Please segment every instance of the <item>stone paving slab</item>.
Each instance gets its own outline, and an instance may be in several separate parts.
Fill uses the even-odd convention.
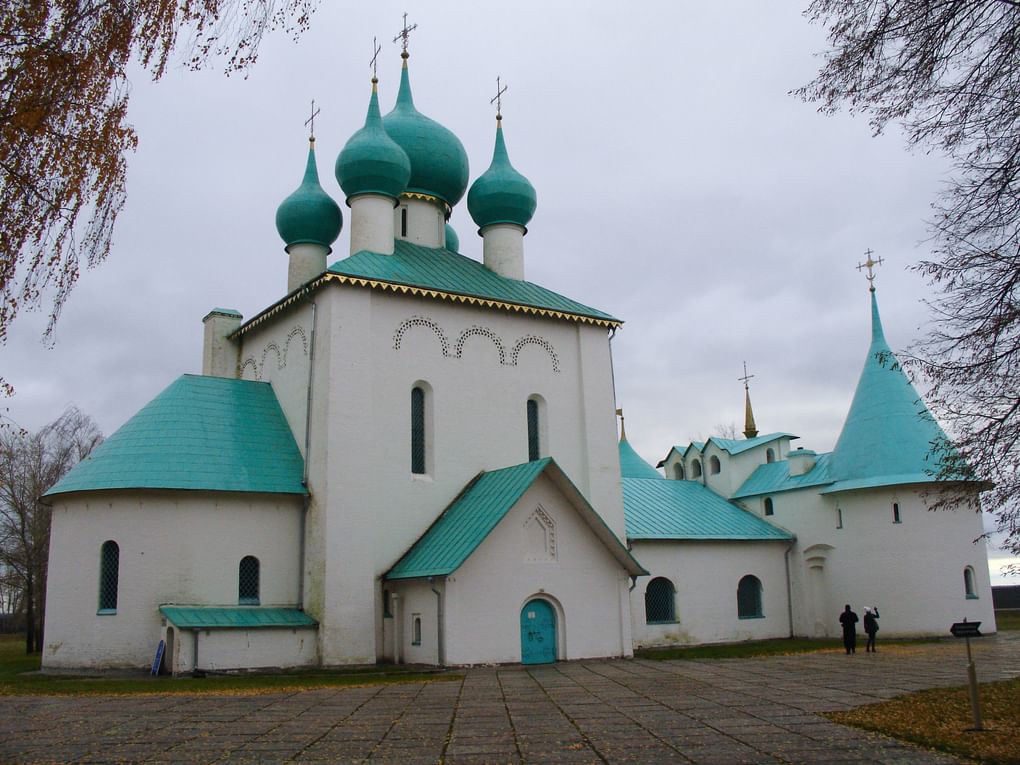
[[[357,763],[367,765],[620,765],[815,763],[947,764],[960,761],[874,734],[838,725],[817,714],[879,701],[922,688],[961,685],[966,681],[964,652],[959,642],[889,647],[876,653],[848,657],[840,651],[767,658],[687,661],[575,661],[540,667],[484,667],[465,670],[461,682],[415,683],[232,696],[0,696],[0,763]],[[974,643],[980,681],[1020,677],[1020,633],[1005,633]]]

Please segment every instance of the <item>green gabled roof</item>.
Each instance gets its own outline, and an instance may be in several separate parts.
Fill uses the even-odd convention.
[[[831,452],[817,455],[814,467],[805,474],[794,476],[789,475],[789,462],[784,460],[758,466],[732,497],[732,499],[738,499],[831,484],[833,480],[830,473]]]
[[[629,540],[653,539],[694,540],[789,540],[794,538],[792,534],[727,501],[700,483],[686,480],[655,480],[625,477],[622,481],[627,534]]]
[[[579,513],[614,556],[633,576],[646,573],[550,457],[497,470],[483,472],[474,478],[431,526],[385,575],[385,579],[406,579],[448,575],[457,570],[497,526],[539,476],[545,474],[566,494]]]
[[[260,607],[256,606],[244,607],[168,606],[159,607],[159,612],[177,627],[184,629],[239,629],[316,627],[319,623],[300,609],[281,607]]]
[[[777,432],[764,435],[749,439],[726,439],[713,436],[708,441],[714,444],[724,451],[733,456],[737,455],[770,442],[786,437],[792,440],[800,437],[793,434],[784,432]]]
[[[500,276],[477,261],[444,248],[428,248],[402,240],[396,240],[394,255],[384,255],[364,250],[331,265],[324,276],[364,286],[459,302],[480,303],[513,311],[569,319],[606,326],[614,326],[623,323],[611,315],[572,300],[533,283]]]
[[[871,291],[872,339],[851,406],[831,458],[831,475],[836,483],[826,491],[830,492],[890,485],[933,482],[941,467],[939,459],[931,454],[933,445],[947,443],[947,438],[908,379],[884,337],[875,292]]]
[[[666,480],[663,476],[648,463],[642,459],[630,445],[624,436],[619,443],[619,452],[621,472],[621,476],[625,478],[653,479]]]
[[[171,384],[48,491],[46,497],[69,492],[120,489],[170,489],[305,494],[302,458],[271,386],[267,383],[185,374]]]

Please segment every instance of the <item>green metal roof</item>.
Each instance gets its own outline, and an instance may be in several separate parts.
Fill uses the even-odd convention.
[[[778,432],[759,436],[749,439],[726,439],[713,436],[709,439],[708,443],[713,443],[732,456],[738,455],[754,448],[785,437],[792,439],[798,439],[796,435],[784,432]],[[707,446],[707,442],[702,450]]]
[[[884,336],[875,294],[871,291],[872,339],[851,406],[831,459],[831,474],[836,483],[826,491],[831,492],[888,485],[933,482],[941,466],[939,460],[931,454],[933,444],[946,444],[947,438],[904,373]]]
[[[428,248],[397,239],[393,256],[361,251],[330,266],[326,276],[377,288],[389,289],[462,302],[482,303],[522,312],[577,320],[608,326],[622,324],[620,320],[608,314],[577,302],[530,282],[502,277],[475,260],[443,248]]]
[[[308,243],[317,244],[329,249],[338,236],[342,228],[342,214],[338,205],[321,187],[318,176],[313,143],[309,147],[305,173],[301,185],[278,206],[275,221],[278,232],[288,248],[292,245]]]
[[[625,437],[619,441],[619,451],[621,474],[623,478],[666,479],[648,463],[642,459],[630,445]]]
[[[385,132],[379,108],[377,89],[374,81],[368,109],[365,125],[348,140],[335,162],[335,175],[348,199],[360,194],[375,193],[397,199],[406,187],[411,174],[411,165],[406,152]]]
[[[185,374],[171,384],[48,491],[46,497],[68,492],[116,489],[176,489],[304,494],[302,458],[271,386],[267,383]]]
[[[160,613],[178,628],[187,629],[240,629],[317,627],[318,622],[299,609],[282,607],[243,607],[170,606],[166,605],[159,608]]]
[[[497,470],[483,472],[474,478],[431,526],[385,575],[386,579],[406,579],[449,575],[458,569],[502,520],[539,476],[545,474],[566,494],[579,513],[609,550],[633,576],[646,573],[550,457]]]
[[[537,195],[530,181],[511,165],[506,148],[501,121],[498,115],[494,152],[490,166],[472,185],[468,193],[467,202],[470,215],[480,229],[499,223],[510,223],[524,227],[530,222],[537,205]]]
[[[731,498],[738,499],[831,484],[833,480],[830,474],[831,452],[816,456],[815,466],[805,474],[794,476],[789,475],[789,462],[785,460],[759,465]]]
[[[789,540],[794,538],[792,534],[727,501],[697,481],[679,480],[657,480],[625,477],[622,481],[627,534],[629,540],[653,539],[696,540],[745,540],[756,541]]]

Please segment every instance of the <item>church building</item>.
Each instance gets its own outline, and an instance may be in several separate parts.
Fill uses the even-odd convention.
[[[284,296],[251,318],[217,307],[205,316],[201,374],[178,377],[45,495],[53,510],[43,667],[142,667],[163,641],[165,668],[178,672],[390,662],[454,665],[631,656],[635,646],[834,634],[843,603],[880,605],[884,634],[940,634],[963,617],[994,624],[980,514],[928,512],[925,497],[937,471],[927,454],[941,432],[887,348],[872,289],[872,343],[844,431],[831,455],[792,448],[793,434],[756,435],[751,416],[745,440],[717,439],[672,448],[657,470],[640,459],[617,428],[610,339],[622,320],[525,280],[524,238],[537,205],[535,189],[510,162],[501,114],[497,114],[491,164],[470,186],[467,153],[454,133],[418,111],[413,101],[405,33],[401,78],[394,108],[383,117],[374,76],[365,121],[336,157],[335,174],[350,211],[350,254],[333,260],[331,248],[342,230],[342,210],[321,186],[312,135],[303,181],[277,210],[276,223],[290,259]],[[462,254],[448,219],[464,194],[482,242],[482,262]]]

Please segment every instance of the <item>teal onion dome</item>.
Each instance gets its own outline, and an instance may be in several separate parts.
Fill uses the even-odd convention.
[[[319,182],[314,153],[314,139],[310,139],[310,143],[306,168],[301,185],[281,203],[276,212],[276,227],[287,248],[296,244],[310,243],[317,244],[329,249],[340,233],[343,221],[340,207],[322,188]]]
[[[387,133],[406,153],[410,161],[411,172],[406,191],[436,197],[452,208],[463,197],[468,181],[468,157],[459,139],[448,129],[417,111],[413,103],[406,60],[405,59],[398,95],[394,109],[383,118],[383,124]]]
[[[361,194],[374,193],[397,199],[407,186],[411,173],[411,163],[405,151],[389,136],[384,128],[378,102],[376,82],[373,77],[372,91],[364,127],[359,130],[349,139],[336,160],[335,169],[336,178],[348,199]]]
[[[531,183],[510,164],[503,134],[501,119],[497,117],[496,139],[491,166],[472,184],[466,203],[471,216],[480,229],[496,223],[510,223],[525,227],[533,216],[537,205],[537,195]]]
[[[453,227],[449,223],[445,223],[445,249],[455,252],[460,252],[460,246],[459,237]]]

